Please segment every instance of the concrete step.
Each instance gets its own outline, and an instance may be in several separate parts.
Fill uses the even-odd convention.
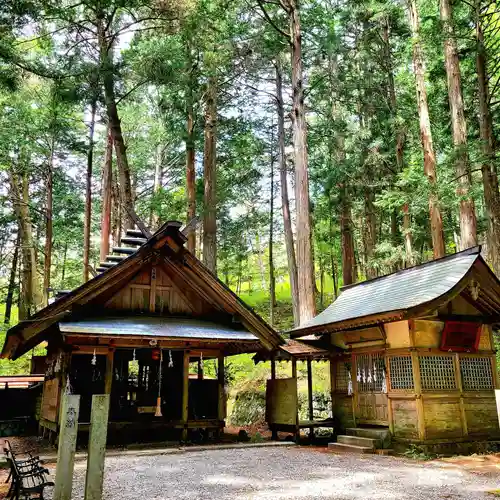
[[[381,448],[381,442],[377,439],[356,436],[346,435],[337,435],[337,442],[339,443],[358,446],[363,447],[371,448],[372,449]]]
[[[391,443],[391,435],[389,429],[379,428],[363,428],[360,427],[356,428],[350,428],[346,429],[346,435],[361,437],[374,439],[378,440],[378,447],[383,448],[389,448]]]
[[[335,442],[337,443],[329,443],[328,448],[329,450],[341,453],[351,453],[366,454],[370,454],[374,452],[373,448],[353,445],[341,443]]]

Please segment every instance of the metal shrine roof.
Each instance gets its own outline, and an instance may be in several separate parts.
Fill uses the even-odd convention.
[[[63,321],[59,323],[59,329],[63,333],[110,336],[127,336],[179,338],[205,339],[227,341],[258,341],[258,337],[244,330],[240,330],[226,326],[196,319],[170,317],[133,316],[129,317],[114,317],[88,318],[77,320]]]
[[[480,256],[480,247],[475,247],[465,251],[409,268],[384,276],[357,284],[344,287],[339,297],[325,310],[304,324],[292,331],[294,338],[301,331],[344,322],[364,317],[389,313],[395,311],[404,311],[437,299],[451,290],[463,279]]]

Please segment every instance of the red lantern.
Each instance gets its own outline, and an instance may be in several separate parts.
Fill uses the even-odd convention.
[[[156,361],[160,360],[160,349],[153,349],[152,352],[152,360]]]

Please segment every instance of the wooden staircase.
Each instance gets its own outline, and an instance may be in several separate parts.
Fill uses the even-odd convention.
[[[337,435],[337,442],[329,443],[328,448],[333,451],[344,453],[357,453],[361,454],[376,453],[380,450],[389,450],[391,442],[391,436],[389,430],[384,428],[350,428],[346,430],[346,435]]]

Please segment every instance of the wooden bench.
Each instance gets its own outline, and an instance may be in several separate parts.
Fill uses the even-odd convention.
[[[10,444],[7,440],[3,448],[10,466],[10,472],[6,482],[11,478],[12,480],[10,488],[6,498],[12,498],[16,500],[37,498],[43,500],[44,487],[54,486],[53,482],[46,480],[50,471],[43,467],[39,458],[29,455],[29,458],[22,460],[17,459]]]

